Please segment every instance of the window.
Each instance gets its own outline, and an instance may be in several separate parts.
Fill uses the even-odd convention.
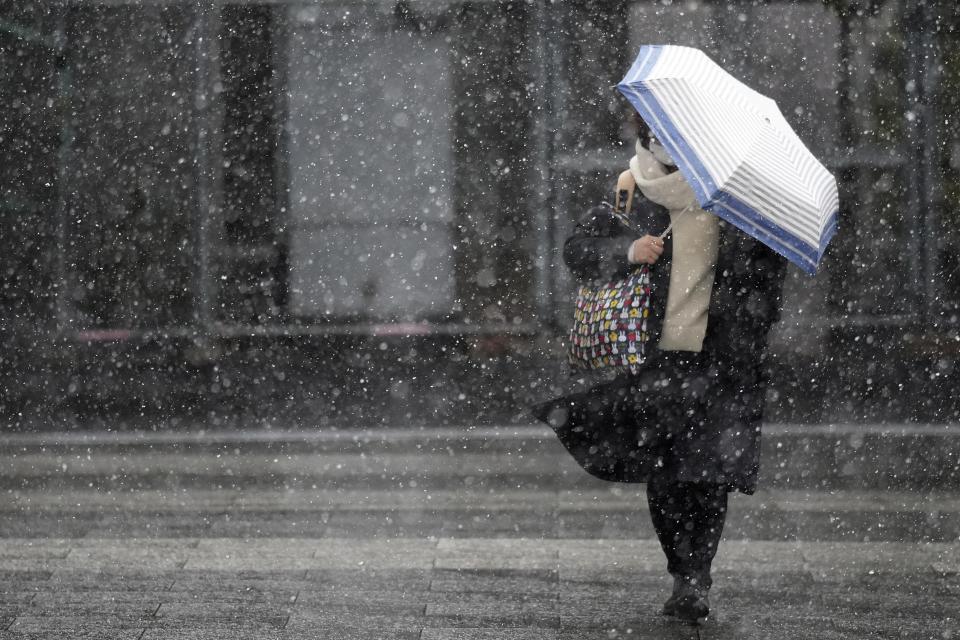
[[[195,114],[197,17],[193,10],[172,4],[163,6],[77,7],[65,13],[65,89],[61,99],[68,131],[59,161],[64,225],[65,303],[77,329],[106,328],[141,329],[190,323],[193,312],[194,255],[193,224],[197,207],[196,192],[198,128]]]
[[[352,318],[382,320],[442,319],[453,314],[456,292],[454,269],[454,148],[452,56],[449,34],[442,29],[421,29],[373,6],[331,11],[314,6],[290,8],[287,141],[290,184],[290,308],[293,315],[309,318]]]

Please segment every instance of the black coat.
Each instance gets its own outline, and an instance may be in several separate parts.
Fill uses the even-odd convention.
[[[654,473],[676,481],[696,481],[723,484],[746,493],[755,492],[759,467],[760,431],[766,389],[763,368],[769,330],[779,316],[786,261],[767,246],[721,220],[718,255],[702,352],[698,353],[657,350],[666,303],[672,251],[669,235],[665,242],[664,253],[652,268],[649,356],[639,374],[625,374],[535,406],[533,413],[553,427],[559,438],[582,467],[596,477],[619,482],[647,482]],[[638,235],[619,222],[606,207],[594,207],[581,218],[564,248],[564,262],[579,281],[608,278],[630,272],[626,256],[629,245]],[[657,235],[670,224],[667,210],[636,194],[631,218],[635,227]]]

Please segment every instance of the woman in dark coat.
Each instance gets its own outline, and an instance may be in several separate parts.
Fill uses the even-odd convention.
[[[564,247],[564,262],[579,281],[605,281],[625,275],[642,263],[651,264],[651,316],[648,323],[648,356],[637,373],[622,373],[583,392],[569,394],[536,407],[537,416],[552,426],[563,444],[587,472],[610,481],[647,483],[648,506],[675,587],[662,612],[692,622],[705,618],[709,611],[710,568],[722,533],[729,491],[755,492],[760,454],[760,431],[765,395],[763,367],[769,329],[778,320],[786,261],[768,247],[710,213],[700,210],[692,193],[668,155],[637,116],[637,154],[631,161],[630,176],[637,185],[629,215],[633,230],[625,226],[607,206],[594,207],[582,217]],[[670,226],[671,231],[662,239],[658,236]]]

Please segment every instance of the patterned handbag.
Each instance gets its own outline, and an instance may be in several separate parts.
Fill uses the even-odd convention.
[[[569,336],[568,362],[573,368],[590,370],[606,368],[626,369],[634,373],[638,372],[648,353],[648,318],[650,314],[651,283],[649,265],[641,264],[625,277],[612,279],[606,282],[595,281],[581,286],[578,291],[574,311],[574,323]],[[612,214],[633,231],[633,226],[625,214],[612,206]],[[629,212],[631,198],[627,197],[624,209]],[[621,203],[623,193],[618,191],[617,206]]]
[[[636,373],[647,356],[648,329],[647,325],[650,312],[650,273],[647,265],[642,265],[626,277],[609,281],[598,286],[589,283],[580,287],[576,298],[573,327],[570,334],[569,364],[578,369],[625,368]]]

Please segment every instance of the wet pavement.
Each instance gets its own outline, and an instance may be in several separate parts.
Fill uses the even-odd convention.
[[[538,428],[292,432],[7,434],[0,443],[0,638],[256,638],[403,639],[818,638],[960,639],[960,490],[949,467],[959,437],[936,428],[875,431],[794,427],[765,435],[763,489],[753,496],[736,494],[715,565],[712,618],[700,628],[683,625],[658,614],[672,584],[646,512],[643,486],[604,483],[582,473],[547,431]],[[894,471],[911,459],[925,459],[931,468],[907,481]],[[878,468],[876,451],[900,451],[900,459]]]

